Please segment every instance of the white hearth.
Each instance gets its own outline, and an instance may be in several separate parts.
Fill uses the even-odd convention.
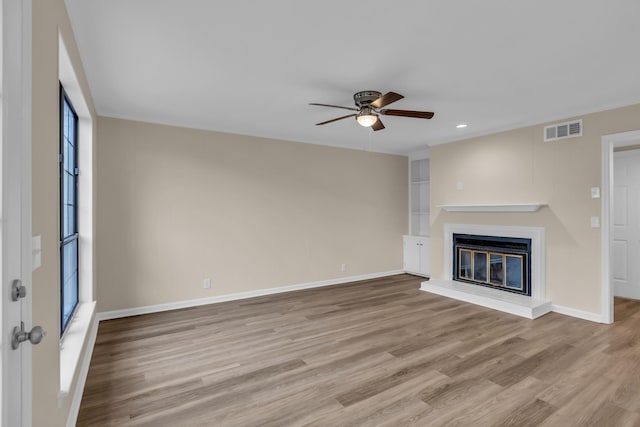
[[[467,224],[445,224],[444,231],[444,263],[443,267],[444,277],[431,279],[422,283],[421,290],[502,311],[531,319],[539,317],[551,311],[551,302],[546,299],[545,287],[545,235],[544,228],[536,227],[495,226]],[[487,236],[522,238],[531,239],[531,296],[519,295],[504,291],[452,280],[453,262],[453,249],[452,245],[454,233]]]

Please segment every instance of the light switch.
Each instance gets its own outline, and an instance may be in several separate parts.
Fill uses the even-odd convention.
[[[41,235],[32,236],[32,270],[35,270],[41,266],[41,251],[42,253],[41,244]]]
[[[600,198],[600,188],[598,187],[592,187],[591,190],[591,197],[594,199]]]
[[[457,181],[457,190],[463,190],[464,187],[463,182],[459,181],[458,183]]]
[[[591,219],[591,228],[600,228],[600,220],[598,216],[592,216]]]

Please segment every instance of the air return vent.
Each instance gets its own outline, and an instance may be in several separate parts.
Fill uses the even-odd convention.
[[[567,138],[582,136],[582,119],[574,121],[567,122],[544,127],[544,141],[550,141]]]

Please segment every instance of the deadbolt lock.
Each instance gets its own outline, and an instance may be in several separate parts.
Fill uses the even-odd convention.
[[[12,283],[11,292],[12,301],[17,301],[21,298],[25,298],[26,296],[26,288],[19,279],[15,279]]]

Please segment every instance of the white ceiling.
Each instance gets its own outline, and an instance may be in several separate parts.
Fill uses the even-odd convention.
[[[357,1],[337,0],[308,1],[294,0],[66,0],[67,6],[98,114],[102,115],[295,141],[404,154],[421,147],[640,102],[640,1],[636,0],[458,0]],[[387,108],[435,111],[434,120],[384,116],[385,130],[374,132],[347,119],[320,127],[313,124],[349,113],[343,110],[309,106],[313,102],[353,106],[352,93],[362,90],[395,91],[406,97]],[[462,122],[468,123],[467,129],[455,129]]]

